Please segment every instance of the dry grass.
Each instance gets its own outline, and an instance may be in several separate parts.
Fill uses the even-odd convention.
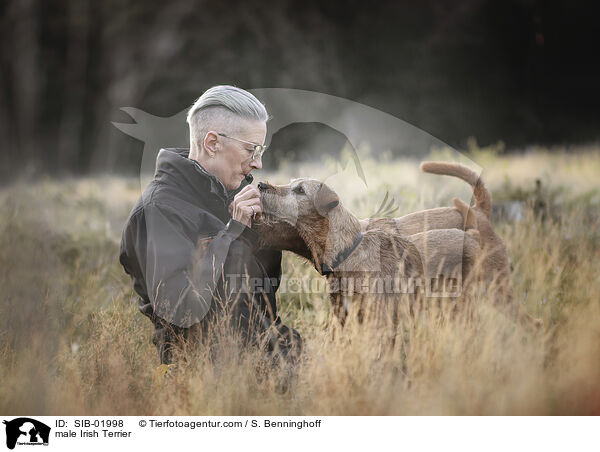
[[[451,318],[428,311],[402,321],[397,330],[384,332],[351,323],[341,331],[332,318],[325,293],[280,294],[283,319],[302,333],[306,349],[293,390],[282,395],[274,390],[277,374],[259,378],[255,370],[260,357],[256,351],[222,353],[217,363],[210,362],[205,349],[191,351],[188,360],[172,378],[164,378],[155,369],[158,364],[150,322],[134,309],[132,287],[117,261],[120,228],[137,194],[136,181],[111,178],[21,183],[0,192],[1,267],[0,344],[0,410],[1,414],[182,414],[600,414],[600,262],[597,175],[600,169],[600,153],[592,149],[573,154],[534,151],[522,156],[501,157],[481,150],[472,157],[484,167],[486,179],[497,200],[518,193],[521,198],[542,197],[543,213],[534,216],[533,203],[521,222],[497,224],[513,262],[513,282],[520,301],[530,313],[544,320],[544,329],[536,333],[522,329],[490,307],[484,290],[471,294],[472,310]],[[377,182],[363,190],[338,191],[348,207],[362,215],[367,214],[389,189],[402,213],[429,205],[448,205],[449,199],[466,188],[446,178],[418,175],[417,162],[376,162],[370,159],[364,163],[378,174]],[[287,276],[308,279],[319,276],[296,257],[285,255],[284,270]],[[544,192],[531,194],[537,177],[543,180]],[[394,347],[389,347],[389,335],[397,337]],[[319,171],[308,166],[302,175]]]

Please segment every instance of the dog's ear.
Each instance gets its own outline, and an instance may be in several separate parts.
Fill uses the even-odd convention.
[[[325,184],[321,184],[321,185],[317,192],[314,200],[314,204],[317,211],[321,216],[325,216],[334,208],[339,205],[339,198],[336,193],[332,190]]]

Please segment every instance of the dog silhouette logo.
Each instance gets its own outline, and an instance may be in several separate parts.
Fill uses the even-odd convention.
[[[443,149],[451,149],[447,144],[418,128],[389,114],[351,100],[322,93],[304,90],[281,88],[263,88],[248,90],[267,106],[271,118],[267,132],[267,144],[271,141],[272,136],[280,130],[292,124],[313,123],[320,123],[342,134],[350,145],[349,163],[354,170],[358,179],[367,186],[371,175],[376,180],[377,174],[369,175],[361,163],[361,150],[364,144],[369,144],[370,149],[382,151],[394,149],[397,156],[415,155],[423,152],[428,153],[432,148]],[[144,143],[140,171],[141,192],[152,179],[155,172],[156,158],[161,148],[189,147],[189,130],[186,122],[187,108],[169,117],[159,117],[134,107],[124,107],[120,109],[135,121],[131,123],[111,122],[115,127],[124,133]]]
[[[2,421],[6,426],[6,444],[9,449],[14,449],[16,445],[48,445],[50,432],[51,428],[43,423],[31,418],[22,417],[7,421]]]

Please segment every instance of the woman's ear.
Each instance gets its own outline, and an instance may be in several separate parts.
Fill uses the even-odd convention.
[[[203,145],[204,148],[210,158],[214,158],[218,150],[218,136],[214,131],[210,131],[206,133],[204,138]]]

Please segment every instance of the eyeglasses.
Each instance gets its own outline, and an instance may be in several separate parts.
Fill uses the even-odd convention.
[[[236,141],[244,143],[252,146],[253,150],[251,160],[262,157],[267,148],[267,146],[266,145],[262,145],[231,137],[222,133],[216,133],[220,136],[232,139]]]

